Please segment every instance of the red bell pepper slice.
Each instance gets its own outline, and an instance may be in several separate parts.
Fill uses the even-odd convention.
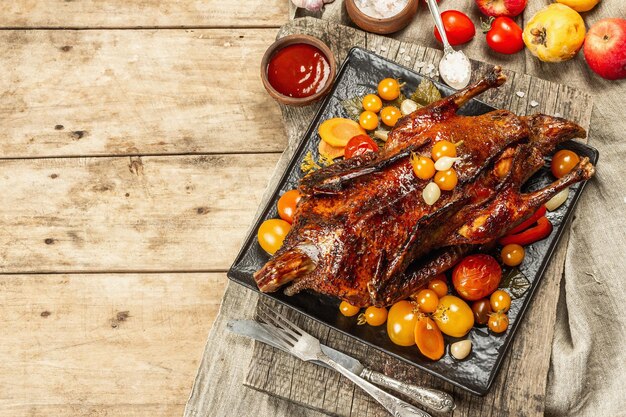
[[[498,240],[498,243],[504,246],[510,244],[517,244],[523,246],[528,245],[543,239],[549,236],[553,229],[551,222],[544,216],[536,220],[537,225],[526,230],[520,233],[508,235],[503,237]]]
[[[508,232],[507,235],[511,235],[519,233],[527,229],[536,223],[539,218],[545,216],[547,209],[545,205],[542,205],[532,216]]]

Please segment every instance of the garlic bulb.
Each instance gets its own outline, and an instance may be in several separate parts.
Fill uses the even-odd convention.
[[[438,171],[445,171],[451,168],[457,160],[461,160],[459,159],[461,158],[457,157],[441,156],[435,163],[435,169]]]
[[[453,357],[459,360],[465,359],[469,354],[471,350],[472,344],[470,340],[462,340],[451,344],[450,348],[450,352]]]
[[[324,4],[332,3],[335,0],[292,0],[293,4],[297,7],[304,8],[310,11],[315,11],[313,12],[320,11],[324,6]]]
[[[441,191],[438,185],[433,182],[429,182],[423,190],[422,195],[425,203],[431,206],[439,199],[441,195]]]

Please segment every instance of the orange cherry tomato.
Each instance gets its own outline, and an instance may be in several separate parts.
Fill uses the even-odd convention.
[[[418,318],[417,306],[410,302],[405,300],[396,303],[389,309],[387,320],[387,332],[389,337],[394,344],[402,346],[411,346],[415,344],[414,328]]]
[[[432,154],[432,159],[435,161],[444,156],[455,157],[457,156],[456,145],[449,141],[445,140],[441,140],[436,142],[433,147],[431,152]]]
[[[414,336],[415,342],[419,350],[423,355],[432,360],[438,360],[444,355],[444,342],[442,333],[435,322],[429,317],[425,315],[421,315],[418,319],[414,331]]]
[[[284,220],[291,224],[293,220],[296,207],[302,196],[298,190],[291,190],[284,193],[280,198],[277,204],[278,212],[279,216]]]
[[[400,86],[397,79],[390,78],[384,78],[378,85],[378,95],[384,100],[388,101],[392,101],[398,98],[400,94]]]
[[[414,173],[418,178],[423,180],[427,180],[431,178],[435,175],[435,169],[434,162],[429,158],[412,154],[410,161],[412,165]]]
[[[291,227],[289,223],[281,219],[270,219],[263,222],[259,228],[257,235],[260,246],[272,256],[282,246],[283,242]]]
[[[388,313],[387,308],[380,308],[371,306],[366,309],[364,314],[367,323],[371,326],[379,326],[385,323],[387,319]]]
[[[382,100],[377,95],[373,94],[368,94],[363,98],[362,103],[364,110],[373,111],[371,112],[377,113],[381,110],[382,106]]]
[[[347,317],[351,317],[359,313],[360,309],[359,307],[354,306],[349,303],[343,300],[340,304],[339,309],[342,314]]]
[[[415,298],[418,304],[419,310],[424,313],[432,313],[436,311],[439,302],[439,298],[434,290],[428,289],[423,289],[418,292]]]
[[[434,182],[438,185],[441,190],[449,191],[454,189],[458,182],[458,176],[453,168],[443,171],[438,171],[435,175]]]
[[[467,300],[474,301],[487,296],[497,289],[502,277],[502,271],[498,262],[491,256],[484,254],[476,254],[465,257],[453,270],[452,280],[454,287],[461,297]]]
[[[384,124],[390,127],[396,126],[395,125],[402,115],[400,110],[394,106],[387,106],[382,109],[380,114],[382,120]]]
[[[551,164],[551,170],[553,175],[557,178],[561,178],[571,172],[574,167],[579,163],[580,159],[577,154],[569,150],[559,150],[553,157]]]
[[[501,258],[503,263],[508,266],[515,266],[520,265],[523,261],[525,257],[525,252],[524,248],[520,245],[516,244],[508,244],[502,248],[501,253]]]
[[[509,318],[505,313],[501,312],[497,312],[490,315],[489,318],[488,325],[489,329],[495,333],[500,333],[504,332],[508,328],[509,322]]]
[[[373,130],[377,128],[379,124],[378,115],[372,111],[367,110],[362,112],[359,119],[359,123],[361,127],[367,130]]]
[[[511,297],[506,291],[502,290],[497,290],[490,296],[490,304],[493,311],[498,312],[502,312],[507,313],[511,305]]]
[[[448,286],[446,280],[445,274],[441,274],[429,282],[428,288],[434,291],[437,295],[440,298],[448,294]]]

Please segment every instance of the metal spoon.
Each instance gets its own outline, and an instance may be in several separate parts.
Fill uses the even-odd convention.
[[[469,83],[471,76],[471,63],[465,54],[461,51],[455,51],[450,44],[448,40],[437,4],[435,0],[426,0],[430,11],[443,42],[444,48],[443,47],[444,55],[439,64],[439,73],[444,82],[453,88],[458,89],[465,88]]]

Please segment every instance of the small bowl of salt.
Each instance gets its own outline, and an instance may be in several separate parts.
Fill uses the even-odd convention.
[[[400,30],[407,26],[412,20],[416,13],[419,5],[419,0],[345,0],[345,4],[347,12],[351,19],[357,26],[366,31],[381,34],[389,34]]]

